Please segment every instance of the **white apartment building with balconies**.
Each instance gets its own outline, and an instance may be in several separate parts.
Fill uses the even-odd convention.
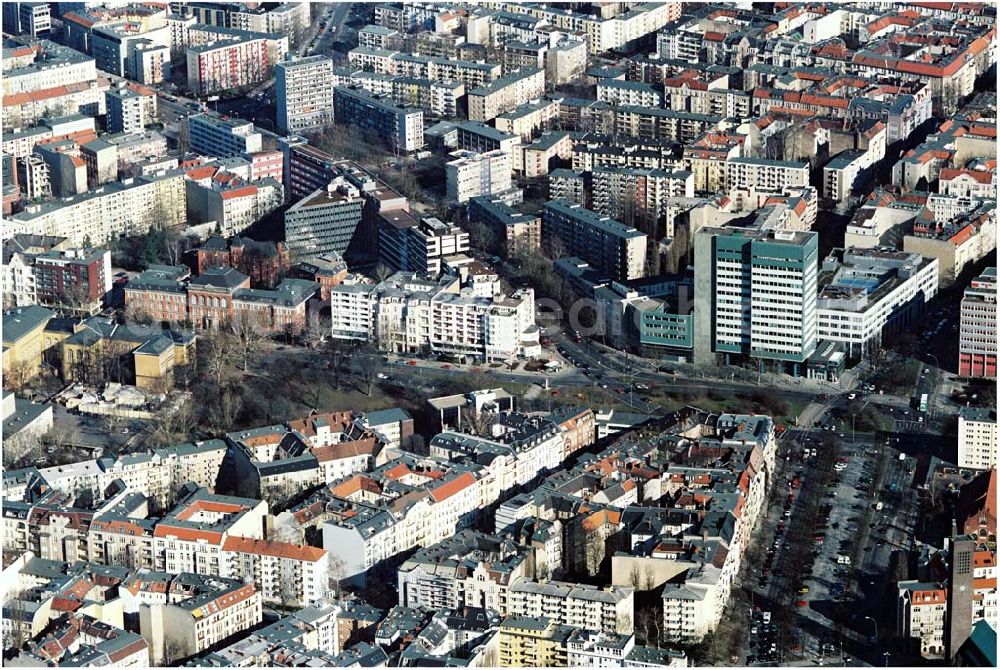
[[[455,159],[446,163],[446,192],[448,200],[463,203],[474,197],[499,193],[509,190],[512,186],[512,165],[511,156],[503,151],[497,150],[481,153],[460,150],[449,154]]]
[[[536,67],[515,72],[468,91],[468,118],[473,121],[490,121],[500,114],[510,111],[523,104],[541,97],[545,91],[545,71]]]
[[[736,156],[727,159],[724,182],[726,191],[768,191],[781,192],[784,188],[792,186],[809,186],[809,163]]]
[[[276,65],[275,69],[277,117],[278,132],[295,133],[329,124],[334,121],[333,91],[333,60],[324,56],[315,55],[291,61],[282,62]]]
[[[996,466],[997,434],[997,412],[991,408],[962,407],[959,413],[958,434],[958,467],[982,470],[988,470]]]
[[[631,634],[633,630],[634,591],[631,587],[613,586],[602,588],[589,585],[554,581],[538,582],[526,581],[514,585],[509,591],[508,602],[508,613],[515,616],[548,617],[561,624],[580,628],[602,630],[610,633]]]

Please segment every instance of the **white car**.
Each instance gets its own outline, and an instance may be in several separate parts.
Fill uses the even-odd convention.
[[[386,374],[382,373],[378,373],[377,376],[378,379],[382,379],[383,380],[388,379],[388,376]]]
[[[848,394],[848,398],[849,400],[853,400],[856,399],[857,395],[858,394],[851,392],[853,393]]]

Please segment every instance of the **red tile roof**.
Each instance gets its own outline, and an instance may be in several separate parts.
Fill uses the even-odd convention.
[[[990,184],[994,177],[993,173],[982,171],[948,168],[943,168],[940,173],[939,179],[942,181],[949,181],[962,176],[966,176],[979,183],[986,184]]]
[[[282,558],[300,560],[306,562],[318,562],[326,555],[326,550],[306,545],[297,545],[288,543],[241,537],[231,536],[226,539],[222,547],[224,551],[271,556]]]
[[[247,186],[223,192],[221,196],[223,200],[227,200],[256,195],[258,191],[257,187],[253,185],[249,185]]]
[[[474,476],[470,473],[466,472],[452,480],[432,490],[431,495],[436,502],[441,502],[455,495],[471,486],[475,485],[476,481]]]
[[[164,537],[173,536],[182,541],[196,542],[202,540],[212,544],[219,544],[222,540],[222,533],[218,532],[171,525],[167,522],[162,522],[156,526],[154,533],[155,537]]]

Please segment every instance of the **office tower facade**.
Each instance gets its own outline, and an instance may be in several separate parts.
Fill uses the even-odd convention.
[[[705,227],[695,235],[695,295],[696,331],[695,360],[701,362],[712,362],[719,354],[728,361],[735,357],[748,357],[789,365],[793,374],[800,373],[800,366],[815,351],[817,343],[817,318],[818,234],[811,232]]]

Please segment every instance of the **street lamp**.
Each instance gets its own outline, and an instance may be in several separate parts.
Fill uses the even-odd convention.
[[[864,619],[873,622],[875,635],[874,637],[876,643],[878,639],[878,628],[876,619],[870,616],[865,616]]]

